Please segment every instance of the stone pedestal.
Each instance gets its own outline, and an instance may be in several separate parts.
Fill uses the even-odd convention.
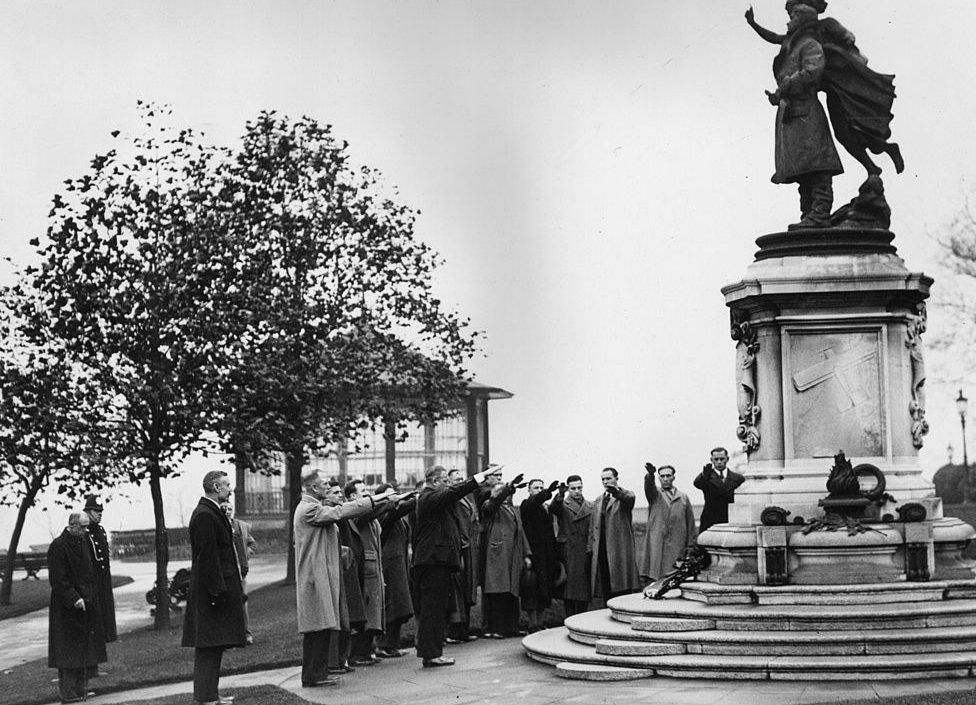
[[[742,280],[723,288],[737,342],[736,370],[739,410],[739,435],[748,450],[747,482],[738,489],[730,517],[731,523],[755,524],[751,505],[778,505],[792,510],[821,500],[833,456],[842,449],[854,464],[871,463],[886,473],[888,491],[899,502],[935,496],[933,485],[922,477],[917,455],[927,429],[924,419],[924,373],[920,338],[925,326],[925,304],[932,278],[908,270],[892,244],[893,235],[886,230],[800,230],[758,238],[760,248]]]

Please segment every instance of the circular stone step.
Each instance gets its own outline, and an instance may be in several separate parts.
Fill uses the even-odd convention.
[[[650,669],[640,669],[590,664],[581,664],[566,662],[556,664],[556,675],[563,678],[578,680],[599,681],[620,681],[641,679],[654,676],[654,671]]]
[[[641,641],[631,641],[616,639],[600,639],[595,642],[595,651],[599,654],[627,656],[652,656],[685,654],[686,650],[684,644],[676,643],[651,642]]]
[[[667,632],[677,632],[711,630],[715,628],[715,620],[707,619],[685,618],[653,617],[633,617],[630,622],[631,629],[638,631]]]

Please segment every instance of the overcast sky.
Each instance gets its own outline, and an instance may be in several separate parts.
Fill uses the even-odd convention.
[[[492,403],[492,459],[549,479],[580,471],[594,495],[600,466],[616,465],[626,486],[637,487],[645,460],[677,465],[679,487],[687,489],[714,444],[736,447],[732,347],[721,287],[741,277],[755,250],[754,239],[797,219],[796,189],[771,184],[774,110],[765,100],[775,48],[754,35],[741,16],[748,5],[721,0],[686,2],[391,2],[133,2],[90,3],[6,2],[0,5],[0,95],[4,95],[0,133],[0,248],[20,262],[29,257],[28,239],[44,229],[50,199],[63,179],[80,173],[94,154],[109,147],[111,129],[136,129],[137,99],[171,103],[178,122],[204,130],[215,143],[234,147],[246,121],[263,109],[314,116],[349,141],[355,159],[381,169],[405,203],[422,210],[417,232],[446,258],[436,288],[487,333],[486,356],[474,361],[478,380],[513,391],[514,399]],[[976,146],[973,142],[976,3],[966,0],[932,2],[831,0],[828,13],[853,31],[875,70],[897,74],[893,129],[908,166],[897,178],[883,162],[897,245],[910,268],[938,275],[935,237],[958,212],[976,177]],[[928,414],[933,426],[922,457],[928,473],[944,461],[948,441],[959,447],[959,424],[952,405],[958,370],[930,365]],[[148,489],[136,489],[132,508],[117,507],[109,527],[147,525]],[[834,182],[838,205],[853,196],[864,172],[844,153],[846,174]],[[782,0],[760,0],[755,5],[758,21],[781,32],[786,20]],[[170,483],[170,494],[192,503],[203,461],[186,481]],[[35,518],[29,536],[45,540],[49,525]],[[939,332],[939,307],[931,307],[931,331]],[[10,511],[0,513],[0,535],[10,525]]]

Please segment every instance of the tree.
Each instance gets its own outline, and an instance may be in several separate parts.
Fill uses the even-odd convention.
[[[29,282],[23,281],[0,291],[0,478],[0,504],[17,507],[17,515],[3,568],[3,581],[0,587],[0,604],[10,604],[15,559],[26,517],[42,490],[50,486],[56,490],[55,501],[66,506],[88,493],[109,487],[119,480],[125,462],[114,453],[126,429],[119,424],[117,405],[104,395],[89,369],[72,361],[57,339],[42,334],[46,319],[37,308]],[[44,343],[32,343],[31,339],[45,339]]]
[[[299,502],[301,473],[309,452],[348,437],[388,416],[399,420],[440,418],[455,408],[467,378],[465,365],[476,350],[477,333],[469,331],[470,322],[445,307],[432,291],[432,273],[441,262],[432,249],[414,236],[416,212],[383,196],[380,175],[373,168],[352,166],[347,144],[308,116],[295,121],[264,111],[246,126],[241,147],[226,172],[222,196],[229,204],[222,210],[228,239],[244,245],[248,308],[238,327],[247,331],[238,339],[235,357],[239,362],[222,396],[226,403],[224,436],[237,455],[275,450],[285,455],[290,514]],[[289,540],[288,579],[294,578],[293,549]]]
[[[140,463],[129,479],[149,483],[155,522],[156,588],[162,604],[167,604],[168,545],[160,480],[177,472],[179,462],[189,451],[208,447],[205,433],[219,407],[215,400],[216,381],[228,371],[227,339],[233,335],[227,324],[240,318],[224,312],[241,304],[235,293],[236,250],[213,225],[219,193],[221,152],[200,142],[194,132],[169,125],[169,110],[139,102],[145,133],[127,139],[113,132],[117,147],[93,159],[87,173],[66,181],[64,191],[54,197],[47,234],[39,248],[42,263],[37,279],[52,317],[52,328],[69,352],[97,371],[108,393],[121,400],[132,432],[129,453]],[[156,610],[156,629],[169,625],[169,610]]]

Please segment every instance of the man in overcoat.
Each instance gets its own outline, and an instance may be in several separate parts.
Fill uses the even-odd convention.
[[[556,584],[561,571],[552,517],[546,504],[552,497],[559,484],[556,480],[546,488],[541,479],[534,479],[529,481],[528,490],[529,496],[518,505],[522,526],[531,551],[533,567],[531,573],[532,577],[521,596],[521,604],[528,617],[528,626],[530,633],[543,628],[543,613],[549,607],[557,589]]]
[[[221,502],[221,507],[231,524],[234,540],[235,550],[241,576],[243,594],[248,595],[247,584],[247,577],[249,570],[249,560],[255,549],[256,542],[251,533],[250,524],[235,517],[233,504],[229,501]],[[244,609],[245,617],[246,644],[253,644],[253,636],[250,629],[249,612],[247,601],[245,601]]]
[[[477,603],[479,582],[478,567],[478,557],[480,549],[481,529],[479,498],[483,488],[479,488],[473,492],[464,496],[451,508],[458,524],[461,540],[461,566],[459,575],[462,593],[458,602],[456,614],[448,628],[447,643],[460,643],[477,640],[477,636],[471,633],[470,616],[472,607]],[[451,485],[463,484],[467,479],[461,469],[451,469],[448,474]]]
[[[296,579],[296,596],[298,628],[303,637],[302,685],[306,687],[334,685],[337,681],[326,674],[330,636],[333,631],[348,630],[348,616],[343,598],[344,587],[337,522],[367,515],[392,496],[392,490],[380,495],[362,497],[344,502],[329,504],[322,502],[337,490],[341,493],[341,489],[331,484],[316,471],[303,478],[303,492],[293,518],[295,543]]]
[[[410,528],[407,517],[414,512],[416,505],[416,495],[410,492],[405,498],[388,508],[379,518],[381,526],[382,565],[385,584],[385,615],[386,623],[383,636],[378,642],[377,655],[386,658],[400,657],[401,628],[414,615],[410,585],[410,561],[409,554]],[[378,494],[395,487],[384,483],[375,489]]]
[[[388,507],[381,505],[371,513],[357,517],[350,521],[351,537],[357,557],[361,564],[361,585],[364,598],[365,616],[364,625],[352,639],[350,661],[353,666],[368,666],[380,661],[374,654],[374,644],[376,637],[382,634],[386,623],[385,612],[385,582],[382,568],[381,545],[381,525],[377,517],[381,511],[385,511]],[[347,501],[354,501],[368,495],[364,492],[364,483],[361,479],[347,482],[344,491]]]
[[[194,697],[197,702],[213,705],[224,702],[218,694],[219,673],[223,653],[226,648],[246,646],[244,606],[245,597],[230,522],[219,504],[229,498],[232,490],[226,472],[210,470],[203,478],[204,495],[192,513],[188,528],[191,547],[191,581],[185,611],[182,646],[194,648]]]
[[[89,518],[88,533],[93,554],[93,566],[98,597],[100,602],[99,608],[103,622],[103,631],[106,643],[117,641],[117,632],[115,608],[110,563],[110,550],[107,533],[101,524],[103,516],[104,507],[95,496],[87,496],[84,511]],[[96,674],[92,673],[90,677]]]
[[[602,471],[601,476],[604,492],[592,516],[589,543],[589,551],[591,563],[591,590],[593,597],[605,601],[616,596],[633,592],[640,588],[635,555],[635,544],[632,517],[632,513],[636,498],[634,493],[618,486],[618,470],[609,466]]]
[[[511,499],[517,489],[521,486],[522,474],[507,483],[498,482],[492,487],[490,495],[481,508],[483,523],[482,558],[482,592],[483,596],[482,613],[485,635],[489,638],[504,638],[519,635],[519,615],[522,575],[523,570],[532,569],[532,552],[522,526],[520,513],[513,505]]]
[[[461,566],[461,538],[457,523],[451,510],[452,506],[464,496],[476,490],[485,477],[485,472],[479,473],[464,483],[451,486],[444,468],[437,466],[425,473],[425,485],[417,497],[413,529],[413,576],[415,592],[418,598],[415,604],[417,615],[416,652],[425,667],[452,666],[455,659],[443,657],[443,648],[449,611],[459,596],[460,587],[457,575]]]
[[[702,533],[714,525],[728,522],[728,505],[734,502],[735,491],[745,480],[743,475],[727,469],[727,465],[729,458],[727,450],[721,446],[712,450],[710,454],[710,464],[705,465],[703,471],[694,479],[694,486],[703,492],[704,498],[704,506],[700,520],[699,533]]]
[[[58,669],[60,698],[62,703],[80,702],[86,699],[88,672],[107,659],[103,632],[104,622],[99,610],[100,604],[90,541],[86,533],[90,518],[85,513],[73,513],[69,516],[67,528],[49,545],[47,556],[51,592],[49,612],[49,667]]]
[[[588,544],[591,520],[594,504],[583,497],[583,481],[579,475],[570,475],[550,504],[549,510],[551,515],[556,518],[558,525],[556,540],[558,553],[566,571],[566,580],[562,590],[562,597],[565,613],[567,617],[587,610],[591,599],[590,564],[587,559],[589,548]]]
[[[684,555],[695,542],[697,535],[694,513],[689,497],[674,487],[675,469],[667,464],[656,470],[660,483],[659,489],[655,481],[655,466],[649,463],[645,467],[645,495],[648,502],[648,515],[644,552],[639,569],[641,579],[646,585],[671,571],[676,560]]]

